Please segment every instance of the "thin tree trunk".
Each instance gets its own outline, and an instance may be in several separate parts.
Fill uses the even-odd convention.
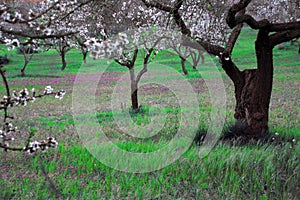
[[[26,65],[25,64],[21,70],[21,75],[22,77],[26,76],[25,69],[26,69]]]
[[[61,70],[63,71],[66,67],[67,65],[65,56],[66,54],[66,53],[64,50],[62,51],[61,52],[62,65]]]
[[[186,59],[184,57],[180,56],[182,69],[184,74],[187,75],[188,75],[188,71],[186,69],[185,63]]]
[[[192,52],[191,55],[193,63],[193,69],[196,69],[200,60],[200,58],[202,59],[201,64],[204,64],[204,57],[202,52],[198,51],[198,55],[196,52]]]
[[[88,53],[87,51],[83,51],[83,60],[86,65],[87,52]]]
[[[199,55],[201,58],[201,64],[204,64],[205,62],[205,58],[202,52],[201,54],[199,51]]]
[[[138,83],[135,78],[135,75],[134,68],[130,68],[129,70],[130,70],[131,86],[131,98],[132,106],[132,110],[137,113],[139,111],[138,98]]]
[[[32,58],[33,56],[33,54],[32,54],[28,56],[27,57],[27,52],[23,51],[22,54],[23,52],[24,60],[24,64],[22,69],[21,70],[21,76],[24,76],[22,77],[26,76],[26,75],[25,71],[28,64]]]

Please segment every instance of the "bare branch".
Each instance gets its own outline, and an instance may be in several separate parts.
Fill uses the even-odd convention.
[[[1,31],[7,34],[16,35],[14,36],[28,37],[32,39],[44,39],[59,38],[67,36],[75,35],[76,34],[80,32],[78,31],[74,32],[60,33],[50,35],[42,34],[41,35],[35,34],[25,33],[27,32],[21,31],[9,30],[5,29],[2,27],[0,27],[0,31]]]
[[[146,7],[151,8],[153,7],[166,12],[172,12],[173,8],[162,4],[157,2],[149,2],[146,0],[141,0],[145,5]]]
[[[289,30],[275,33],[269,36],[270,42],[272,47],[273,47],[281,43],[289,41],[295,38],[296,38],[300,37],[300,29],[295,29],[297,30]]]
[[[294,30],[298,29],[299,32],[300,26],[300,21],[296,21],[296,22],[283,23],[279,23],[271,24],[269,28],[270,31],[272,32],[283,31],[290,30]]]

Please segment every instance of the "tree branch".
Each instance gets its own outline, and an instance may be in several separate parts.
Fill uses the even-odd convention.
[[[144,74],[147,72],[147,68],[149,59],[154,49],[155,48],[151,48],[147,54],[146,55],[144,59],[143,68],[138,74],[136,78],[136,82],[138,83],[143,75]]]
[[[290,30],[278,32],[271,35],[269,37],[272,48],[273,47],[281,43],[289,41],[295,38],[296,38],[300,37],[300,29],[295,29],[297,30]]]
[[[256,21],[252,16],[245,14],[238,16],[236,16],[238,12],[239,12],[245,9],[249,4],[252,0],[241,0],[238,3],[233,5],[229,10],[226,18],[226,22],[230,28],[233,28],[239,24],[243,23],[247,23],[252,29],[259,29],[264,28],[270,25],[270,23],[268,20],[264,19],[260,21]]]
[[[295,21],[297,22],[280,23],[271,24],[269,28],[270,31],[272,32],[283,31],[290,30],[294,30],[298,29],[299,32],[300,26],[300,21]]]
[[[226,47],[224,51],[224,55],[228,57],[231,57],[231,54],[235,44],[241,32],[243,25],[243,23],[242,23],[238,25],[237,25],[232,32],[230,36],[226,45]]]
[[[146,0],[141,0],[145,5],[145,6],[149,8],[153,8],[153,7],[166,12],[172,12],[173,8],[169,6],[167,6],[157,2],[149,2]]]
[[[73,32],[64,33],[60,33],[49,35],[42,34],[40,35],[36,35],[24,32],[25,31],[21,31],[9,30],[5,29],[2,27],[0,27],[0,31],[1,31],[7,34],[16,35],[14,36],[28,37],[32,39],[45,39],[58,38],[68,36],[74,35],[78,33],[79,33],[79,31]]]

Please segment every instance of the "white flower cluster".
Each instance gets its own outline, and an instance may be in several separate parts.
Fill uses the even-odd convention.
[[[44,140],[40,142],[36,141],[30,142],[28,146],[29,147],[24,147],[23,150],[25,150],[29,153],[33,153],[38,151],[39,150],[43,151],[44,152],[49,148],[57,148],[58,144],[58,143],[54,137],[48,137],[47,140]]]
[[[55,98],[60,99],[60,100],[63,99],[63,98],[66,93],[64,90],[61,90],[57,92],[55,96]]]
[[[13,141],[16,139],[10,135],[14,134],[13,133],[17,131],[17,127],[14,127],[12,123],[10,122],[6,122],[3,127],[3,130],[0,129],[0,144],[6,146],[4,147],[9,147],[9,141]]]
[[[9,106],[18,105],[26,106],[28,101],[34,102],[36,99],[36,97],[40,97],[44,95],[55,95],[55,99],[56,98],[61,100],[64,96],[67,93],[63,90],[60,90],[54,94],[53,89],[50,85],[46,87],[45,88],[44,92],[42,95],[36,96],[35,90],[33,87],[31,91],[31,96],[27,88],[24,89],[19,91],[12,91],[12,97],[4,96],[0,102],[0,109],[4,109],[5,106]]]
[[[8,50],[12,50],[16,47],[19,47],[20,45],[20,43],[18,39],[5,39],[4,42],[6,45]]]
[[[119,33],[116,39],[114,40],[108,39],[104,41],[98,40],[94,38],[91,39],[86,41],[85,44],[88,48],[88,49],[91,53],[91,57],[95,59],[101,58],[116,59],[123,56],[124,51],[128,50],[127,49],[126,45],[130,44],[127,38],[127,35],[123,33]]]
[[[64,90],[59,90],[59,91],[55,93],[53,92],[53,88],[49,85],[45,87],[44,91],[44,95],[48,95],[55,94],[55,98],[56,98],[61,100],[64,96],[66,93]]]
[[[52,94],[53,92],[53,88],[49,85],[45,87],[44,93],[45,95],[48,94]]]
[[[12,93],[12,98],[14,99],[12,99],[15,103],[16,105],[20,105],[19,104],[23,106],[26,106],[28,101],[30,101],[34,102],[35,100],[35,93],[34,88],[31,90],[32,94],[32,96],[30,96],[28,91],[27,88],[24,89],[18,92],[14,90]]]

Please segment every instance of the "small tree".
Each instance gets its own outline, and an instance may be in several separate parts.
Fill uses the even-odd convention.
[[[24,64],[22,69],[21,70],[21,76],[25,76],[26,75],[25,72],[27,66],[32,59],[34,55],[35,51],[33,47],[31,46],[33,45],[29,45],[23,46],[23,45],[18,49],[21,54],[23,55],[24,59]]]
[[[67,66],[66,57],[66,53],[72,49],[72,46],[66,37],[63,37],[58,40],[57,39],[57,43],[58,44],[54,45],[61,58],[62,64],[61,70],[63,71],[66,67]]]
[[[172,49],[176,52],[179,57],[181,61],[182,70],[184,74],[184,75],[188,75],[188,72],[186,68],[185,63],[188,57],[191,56],[191,51],[189,51],[189,48],[186,48],[179,43],[174,41],[173,42],[172,40],[170,45]]]
[[[196,51],[198,50],[194,50],[190,48],[188,49],[192,52],[190,52],[193,64],[193,69],[196,69],[201,59],[201,64],[204,64],[205,62],[204,52],[200,50]]]
[[[148,65],[152,60],[157,53],[160,47],[159,42],[165,37],[162,35],[154,35],[151,29],[146,29],[142,28],[134,31],[136,33],[129,34],[132,38],[128,38],[127,34],[123,33],[119,33],[117,39],[115,40],[108,39],[104,41],[95,40],[90,40],[86,42],[92,57],[96,59],[99,58],[104,58],[113,59],[122,66],[126,67],[129,71],[131,83],[131,100],[132,108],[134,112],[139,112],[138,93],[138,84],[143,75],[147,72]],[[138,55],[141,55],[143,60],[143,69],[136,74],[135,70],[135,66]],[[145,34],[140,34],[143,32]]]

